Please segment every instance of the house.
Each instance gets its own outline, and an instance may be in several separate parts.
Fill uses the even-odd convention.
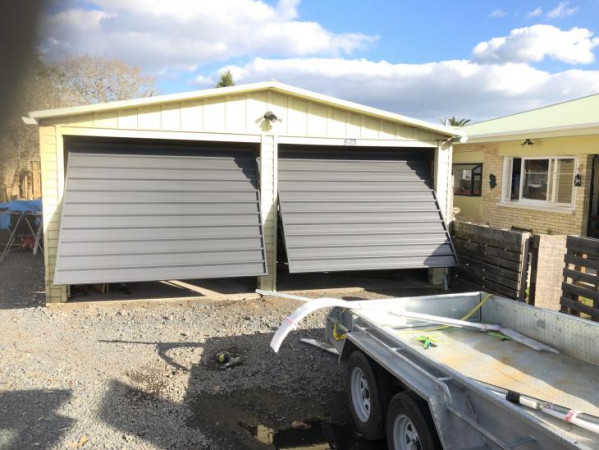
[[[486,224],[496,227],[530,230],[539,234],[598,235],[599,231],[599,175],[597,154],[599,154],[599,94],[586,97],[470,125],[462,129],[468,137],[468,143],[454,145],[453,179],[454,203],[458,219]]]
[[[445,268],[457,264],[446,226],[452,211],[451,179],[452,141],[462,133],[458,131],[271,81],[195,92],[29,113],[29,122],[39,124],[42,171],[47,301],[64,303],[69,297],[69,286],[102,283],[237,277],[256,277],[258,288],[276,290],[278,241],[285,245],[286,264],[291,273],[418,268],[426,268],[433,283],[442,283]]]

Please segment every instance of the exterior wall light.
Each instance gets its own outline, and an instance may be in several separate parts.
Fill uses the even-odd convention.
[[[582,178],[581,174],[576,174],[574,178],[574,186],[578,187],[582,186]]]
[[[534,144],[534,142],[530,139],[528,138],[527,137],[521,145],[521,147],[528,146],[533,146]]]

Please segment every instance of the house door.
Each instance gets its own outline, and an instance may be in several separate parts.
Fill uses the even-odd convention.
[[[594,155],[593,161],[591,183],[590,201],[587,234],[590,237],[599,238],[599,155]]]

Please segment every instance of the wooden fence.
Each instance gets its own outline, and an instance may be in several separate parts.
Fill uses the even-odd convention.
[[[458,291],[467,291],[480,290],[501,295],[521,301],[526,300],[526,283],[528,263],[528,243],[531,234],[456,221],[453,225],[453,241],[461,265],[452,271],[452,289]]]
[[[591,238],[568,236],[567,241],[567,250],[563,274],[561,305],[561,311],[579,316],[589,316],[592,320],[599,321],[599,240]]]

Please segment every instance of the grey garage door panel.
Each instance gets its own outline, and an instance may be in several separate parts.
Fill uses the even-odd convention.
[[[413,236],[424,234],[430,235],[435,234],[448,238],[442,232],[444,227],[438,223],[422,223],[418,225],[418,233],[414,233],[414,224],[410,222],[405,223],[370,223],[366,228],[363,224],[349,223],[341,223],[323,227],[322,224],[306,224],[290,225],[284,224],[285,228],[285,237],[290,236],[323,236],[346,235],[360,234],[361,235],[378,235],[382,234],[386,235],[405,234]]]
[[[81,216],[64,216],[60,228],[65,230],[90,228],[94,229],[111,228],[128,228],[183,227],[195,227],[227,225],[227,222],[232,220],[239,225],[255,225],[257,231],[260,227],[259,218],[255,215],[237,215],[233,213],[227,216],[205,216],[201,215],[191,216],[164,216],[160,215],[150,216],[99,216],[95,217]]]
[[[313,259],[314,252],[318,251],[318,256],[324,259],[333,258],[350,258],[373,257],[392,257],[396,255],[409,256],[451,256],[453,251],[449,243],[443,244],[426,244],[396,245],[376,246],[364,244],[358,247],[354,245],[334,247],[307,247],[294,249],[294,256],[296,260],[307,259]]]
[[[129,254],[123,253],[106,255],[95,255],[73,256],[62,255],[61,267],[65,270],[74,269],[110,269],[116,267],[121,269],[128,268],[142,269],[148,267],[153,267],[158,264],[164,267],[191,266],[239,263],[243,262],[250,263],[260,260],[262,251],[258,250],[237,251],[225,251],[221,250],[209,252],[204,251],[164,253],[147,252],[143,254]]]
[[[336,202],[332,203],[326,202],[289,202],[286,206],[287,213],[303,213],[307,214],[314,213],[333,212],[338,213],[343,212],[347,213],[388,212],[396,212],[400,213],[411,212],[437,212],[437,209],[429,204],[421,202],[377,201],[369,202],[365,201],[359,202],[353,202],[347,201],[345,202]]]
[[[238,192],[234,193],[226,192],[206,192],[202,191],[190,192],[156,192],[151,190],[139,191],[114,190],[98,191],[89,191],[75,190],[69,186],[70,190],[69,203],[141,203],[200,203],[217,202],[223,204],[227,203],[246,202],[258,202],[257,193],[251,185],[246,185],[246,192]],[[176,180],[173,180],[172,184],[177,184]],[[118,184],[118,182],[113,182],[113,186]],[[147,185],[153,185],[149,181]]]
[[[422,256],[420,257],[410,256],[405,258],[400,257],[388,258],[382,258],[378,257],[369,259],[357,259],[353,258],[347,259],[331,259],[325,260],[321,259],[301,260],[294,263],[293,273],[333,272],[338,271],[373,270],[400,269],[412,269],[442,267],[450,267],[455,265],[455,256]]]
[[[401,187],[391,189],[390,187],[366,190],[366,186],[359,186],[360,192],[356,192],[356,184],[350,184],[344,190],[334,191],[331,189],[325,190],[326,186],[320,187],[325,191],[298,190],[280,190],[280,194],[285,196],[286,200],[286,204],[291,205],[295,203],[301,203],[305,202],[314,203],[350,203],[369,202],[373,201],[373,195],[376,195],[376,201],[383,202],[389,201],[406,203],[434,201],[434,196],[431,190],[426,190],[418,192],[408,190]],[[337,184],[328,188],[338,187]],[[417,187],[421,189],[421,184]]]
[[[116,185],[110,180],[86,179],[80,178],[78,179],[70,179],[69,184],[72,190],[93,191],[114,191],[137,192],[153,192],[158,193],[175,192],[180,194],[189,192],[193,194],[193,198],[197,199],[197,192],[217,194],[225,197],[231,193],[247,193],[248,186],[254,186],[251,180],[226,181],[228,182],[214,181],[178,180],[178,183],[173,184],[171,180],[159,180],[153,179],[150,188],[145,180],[122,180]]]
[[[236,276],[258,276],[267,274],[263,234],[260,215],[256,153],[251,150],[208,149],[205,153],[199,148],[148,145],[134,144],[118,144],[70,143],[78,152],[69,152],[55,278],[55,284],[78,284],[104,282],[126,282],[174,279],[191,279]]]
[[[360,182],[356,181],[313,181],[306,183],[295,181],[284,182],[284,188],[279,191],[288,193],[297,192],[304,192],[321,193],[329,195],[347,192],[349,190],[356,193],[385,192],[410,193],[413,192],[431,194],[433,190],[428,186],[420,182],[408,182],[386,181],[374,180],[372,181],[364,181]]]
[[[152,248],[152,252],[159,253],[186,252],[201,252],[222,251],[245,250],[261,250],[262,246],[260,241],[254,238],[240,239],[229,238],[225,240],[219,239],[198,239],[194,240],[188,239],[183,240],[179,239],[167,240],[127,240],[119,243],[119,248],[120,254],[147,254],[148,248]],[[106,241],[92,242],[61,242],[62,257],[79,255],[94,256],[106,254]]]
[[[259,211],[259,206],[257,202],[253,203],[245,202],[231,202],[233,205],[214,202],[210,203],[196,202],[190,203],[147,202],[149,203],[102,203],[98,204],[80,203],[71,203],[65,205],[64,216],[72,216],[141,215],[154,215],[159,208],[161,214],[166,216],[191,215],[209,215],[230,214],[234,213],[256,215]],[[235,206],[235,211],[231,211],[231,206]]]
[[[318,213],[308,214],[300,213],[296,215],[290,214],[284,224],[313,224],[332,225],[340,223],[346,220],[356,224],[395,223],[408,223],[439,222],[441,219],[438,212],[427,213],[423,212],[411,213],[393,213],[379,212],[375,213],[367,212],[368,213],[361,212],[359,213]],[[347,214],[344,218],[341,216]]]
[[[279,172],[279,200],[290,272],[303,272],[438,267],[454,266],[457,262],[451,242],[432,188],[432,183],[425,159],[415,152],[345,150],[319,154],[318,150],[280,150]]]
[[[137,269],[122,268],[117,273],[113,269],[101,270],[103,269],[62,271],[56,274],[55,284],[73,284],[71,280],[75,278],[83,280],[88,284],[112,282],[129,282],[133,280],[139,282],[144,281],[197,279],[200,273],[202,278],[226,278],[250,276],[255,276],[263,270],[263,263],[245,263],[233,264],[227,263],[222,265],[216,264],[192,266],[186,266],[166,267],[160,266],[151,268],[147,267],[141,272]]]
[[[103,229],[94,228],[88,229],[71,229],[61,242],[75,242],[79,243],[90,242],[129,242],[150,240],[151,241],[163,241],[161,240],[174,241],[181,240],[185,242],[191,240],[237,239],[242,238],[251,238],[256,240],[257,227],[253,226],[232,226],[229,223],[228,226],[208,227],[183,227],[179,226],[175,227],[151,228],[125,228]]]
[[[133,180],[137,179],[150,181],[159,180],[226,181],[239,181],[247,180],[248,176],[255,176],[255,170],[247,174],[239,170],[225,170],[217,171],[212,169],[208,170],[203,170],[183,168],[178,170],[176,169],[153,169],[121,168],[89,168],[76,168],[76,178],[116,179]]]
[[[102,154],[95,153],[91,154],[82,153],[72,167],[77,168],[112,168],[121,169],[125,167],[134,167],[140,169],[163,169],[186,170],[215,170],[219,171],[228,170],[236,171],[240,168],[247,170],[256,171],[255,163],[250,160],[240,160],[234,156],[228,157],[203,157],[199,160],[194,156],[158,155],[144,155],[144,158],[139,158],[138,155],[116,154],[110,154],[106,153]]]
[[[424,233],[419,233],[418,235],[408,234],[383,234],[375,235],[371,233],[365,234],[353,234],[317,236],[313,235],[295,235],[293,238],[293,244],[289,248],[307,248],[311,245],[318,248],[325,247],[337,247],[341,246],[354,247],[360,247],[372,245],[399,246],[414,244],[426,244],[430,245],[437,244],[448,244],[447,238],[437,233],[430,236]]]

